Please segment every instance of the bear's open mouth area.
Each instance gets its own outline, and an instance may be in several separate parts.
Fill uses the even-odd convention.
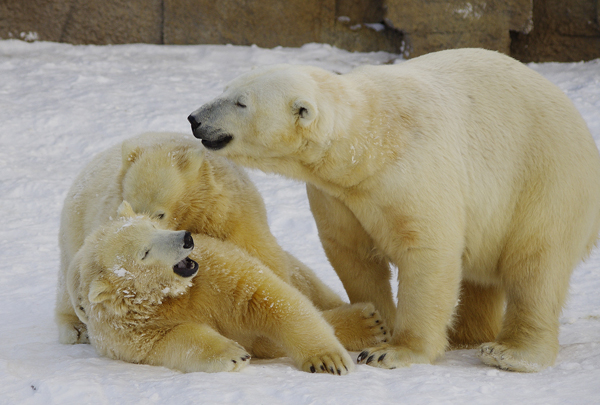
[[[183,277],[190,277],[195,274],[198,270],[198,263],[194,261],[187,257],[178,263],[173,267],[173,271],[177,274]]]
[[[202,139],[202,144],[207,148],[212,150],[216,150],[221,149],[227,145],[233,138],[233,136],[229,135],[224,135],[214,140],[204,139]]]

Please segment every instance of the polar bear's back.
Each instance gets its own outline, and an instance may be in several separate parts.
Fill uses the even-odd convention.
[[[62,212],[59,240],[65,266],[83,244],[85,237],[107,220],[114,209],[115,213],[121,199],[120,194],[120,184],[116,181],[121,165],[121,144],[118,144],[96,155],[76,177],[66,196]]]
[[[351,80],[360,83],[368,83],[380,90],[378,96],[382,104],[394,104],[401,113],[419,123],[413,130],[410,142],[418,143],[419,150],[428,152],[419,155],[419,171],[430,171],[429,178],[444,176],[446,184],[453,182],[460,184],[466,219],[465,241],[474,261],[472,267],[495,262],[490,258],[499,256],[503,240],[525,238],[524,232],[546,233],[549,240],[572,239],[573,256],[582,256],[591,248],[600,227],[600,158],[598,150],[585,122],[569,98],[556,86],[536,72],[515,60],[499,53],[478,49],[464,49],[432,53],[397,65],[360,68],[346,76],[364,76]],[[445,161],[444,173],[439,173],[437,162]]]

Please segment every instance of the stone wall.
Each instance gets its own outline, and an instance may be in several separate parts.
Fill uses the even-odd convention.
[[[531,32],[527,36],[516,32],[512,33],[511,49],[510,53],[515,57],[526,62],[533,61],[576,61],[600,58],[600,0],[533,0],[533,19],[535,23]]]
[[[522,60],[554,60],[561,61],[600,58],[599,0],[284,0],[0,0],[0,38],[15,38],[85,44],[151,43],[156,44],[255,44],[262,47],[288,46],[295,47],[312,42],[328,43],[344,49],[359,51],[385,50],[412,57],[437,50],[462,47],[482,47],[510,54]]]
[[[416,56],[431,52],[450,48],[473,47],[480,47],[497,50],[506,53],[510,53],[510,31],[516,31],[526,34],[530,32],[533,26],[532,12],[532,0],[471,0],[467,1],[447,0],[429,0],[425,1],[403,0],[388,0],[387,18],[393,26],[405,32],[406,36],[407,47],[404,51],[405,56]]]

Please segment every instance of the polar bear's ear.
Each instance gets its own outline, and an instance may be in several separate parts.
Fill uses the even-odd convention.
[[[295,117],[297,121],[301,126],[306,127],[310,125],[314,120],[317,117],[318,111],[314,103],[306,99],[302,98],[299,98],[294,101],[292,108],[292,112]]]
[[[112,286],[105,280],[99,278],[95,278],[90,284],[88,299],[90,303],[95,304],[100,303],[107,300],[112,300],[114,296],[114,290]]]
[[[137,216],[136,215],[136,214],[132,207],[128,202],[124,200],[120,205],[117,210],[117,216],[120,217],[124,217],[128,218]]]
[[[182,172],[186,172],[195,173],[199,171],[204,159],[206,149],[203,147],[183,147],[171,153],[178,167]]]
[[[122,169],[125,170],[135,162],[142,153],[142,149],[131,142],[125,141],[122,145],[121,151],[122,153]]]

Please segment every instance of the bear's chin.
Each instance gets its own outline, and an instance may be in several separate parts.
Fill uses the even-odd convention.
[[[187,257],[173,266],[173,271],[180,276],[186,278],[190,277],[196,274],[199,267],[198,263],[194,261]]]
[[[201,143],[202,141],[203,146],[210,150],[218,150],[224,148],[233,138],[233,136],[229,135],[223,135],[216,139],[212,140],[206,139],[202,139]]]

